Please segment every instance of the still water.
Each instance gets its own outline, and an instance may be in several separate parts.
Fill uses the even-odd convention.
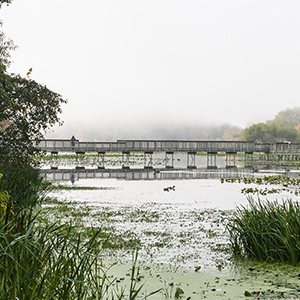
[[[194,268],[201,265],[202,270],[215,269],[222,270],[230,268],[230,259],[228,251],[229,243],[229,238],[226,231],[226,226],[228,219],[233,213],[237,206],[247,205],[247,197],[240,191],[246,187],[256,188],[255,184],[221,183],[220,178],[207,179],[175,180],[126,180],[94,178],[92,179],[81,179],[74,182],[58,182],[62,184],[78,187],[95,187],[100,189],[90,190],[73,190],[54,192],[53,196],[73,206],[73,209],[85,214],[80,220],[84,226],[96,226],[102,228],[111,228],[126,239],[139,239],[141,244],[140,259],[150,263],[162,263],[177,267]],[[291,197],[290,193],[281,193],[259,198],[275,199]],[[264,176],[264,174],[258,174],[250,173],[242,175],[231,170],[230,177],[243,176]],[[128,251],[121,251],[117,253],[119,257],[131,257]],[[175,187],[168,191],[164,189],[168,187]]]
[[[206,170],[206,156],[196,156],[196,170],[184,170],[187,164],[186,156],[174,154],[173,169],[166,170],[165,156],[157,156],[153,163],[154,169],[144,170],[145,161],[143,156],[137,156],[129,162],[130,170],[122,168],[122,158],[112,155],[105,158],[105,169],[98,169],[99,160],[96,156],[59,159],[51,159],[52,171],[45,163],[46,178],[54,183],[74,187],[97,187],[93,190],[63,190],[52,192],[52,196],[62,201],[58,204],[53,203],[55,218],[61,222],[72,221],[83,228],[94,227],[110,233],[109,242],[123,243],[126,247],[119,249],[113,248],[103,252],[105,263],[118,262],[113,268],[111,276],[124,285],[130,285],[128,280],[131,266],[132,248],[126,246],[136,240],[140,246],[139,257],[144,292],[162,288],[162,291],[154,296],[154,300],[173,299],[177,287],[183,288],[185,299],[208,299],[215,300],[244,298],[245,291],[249,291],[263,299],[279,299],[283,295],[287,298],[299,299],[298,274],[300,269],[281,266],[272,268],[268,265],[250,263],[251,268],[234,264],[231,259],[229,249],[230,242],[226,227],[228,221],[238,206],[247,206],[247,196],[242,193],[243,188],[266,188],[255,184],[233,183],[222,183],[221,178],[261,177],[265,175],[272,175],[272,171],[258,173],[245,169],[242,161],[236,161],[237,168],[227,169],[224,157],[217,157],[217,170]],[[298,201],[298,197],[286,192],[259,197],[268,200],[292,198]],[[297,173],[289,172],[289,176],[300,177]],[[168,187],[175,187],[168,191],[164,191]]]

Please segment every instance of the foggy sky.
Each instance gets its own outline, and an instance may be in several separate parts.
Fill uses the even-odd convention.
[[[12,54],[13,63],[10,70],[25,76],[30,67],[34,69],[31,78],[60,94],[70,102],[63,106],[62,118],[65,122],[64,127],[54,131],[56,137],[69,137],[74,131],[91,125],[95,128],[134,126],[149,126],[164,123],[200,124],[204,122],[220,123],[225,122],[244,127],[273,118],[279,111],[289,107],[299,106],[300,86],[300,1],[228,0],[94,0],[15,0],[8,7],[4,6],[0,11],[4,33],[19,46]]]

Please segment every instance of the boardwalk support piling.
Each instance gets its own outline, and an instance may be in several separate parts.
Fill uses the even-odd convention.
[[[144,154],[144,169],[153,169],[153,152],[151,151],[145,151]]]
[[[51,154],[51,159],[50,163],[51,165],[51,169],[58,169],[58,151],[52,151]]]
[[[195,162],[196,152],[188,152],[187,155],[187,168],[190,169],[195,169],[197,168]]]
[[[76,151],[76,169],[85,169],[83,160],[84,160],[85,151]]]
[[[207,169],[217,169],[216,159],[217,153],[218,152],[208,152],[207,155]]]
[[[105,169],[105,152],[98,152],[98,169]],[[101,157],[101,162],[100,159],[100,155]]]
[[[244,160],[245,162],[245,167],[248,167],[246,166],[252,167],[254,162],[254,158],[253,153],[252,151],[248,152],[245,152]]]
[[[130,152],[128,151],[123,151],[122,154],[122,169],[130,169],[130,159],[129,161],[130,156]]]
[[[165,157],[165,167],[169,169],[172,168],[174,168],[173,162],[174,164],[174,157],[173,159],[174,153],[175,152],[167,151],[166,150]]]
[[[226,152],[226,166],[227,170],[229,168],[235,168],[237,167],[235,163],[235,158],[236,152]]]

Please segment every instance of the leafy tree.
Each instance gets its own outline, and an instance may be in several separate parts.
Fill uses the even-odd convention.
[[[275,126],[276,130],[274,136],[276,141],[293,141],[293,143],[296,139],[298,134],[296,129],[294,128],[290,128],[287,126]]]
[[[285,126],[289,128],[289,129],[293,129],[300,124],[300,107],[296,107],[292,108],[288,108],[279,112],[273,120],[267,122],[271,124],[275,124],[278,126]]]
[[[58,116],[62,111],[60,105],[67,102],[58,94],[52,91],[45,86],[36,82],[30,78],[32,69],[29,70],[25,77],[17,74],[11,74],[7,71],[11,63],[10,54],[16,48],[11,40],[7,38],[1,29],[2,25],[0,20],[0,173],[3,173],[3,177],[0,182],[0,191],[6,191],[8,192],[9,200],[14,211],[18,212],[27,207],[32,207],[37,203],[42,179],[38,170],[34,168],[36,164],[34,156],[40,153],[37,143],[44,138],[45,132],[56,123],[62,123]],[[1,193],[1,207],[0,212],[4,212],[5,203],[6,199],[4,192]],[[10,3],[10,1],[1,1],[0,8],[2,3]],[[5,212],[10,212],[9,207]],[[0,217],[2,223],[4,219]]]
[[[243,131],[243,138],[248,141],[265,142],[278,142],[287,140],[288,141],[293,141],[293,142],[297,140],[298,134],[295,128],[290,129],[286,126],[280,126],[273,123],[273,124],[258,123],[251,126],[247,128]]]
[[[243,136],[245,140],[250,141],[262,142],[269,141],[272,139],[272,135],[270,126],[269,126],[264,123],[257,123],[259,124],[255,124],[247,128],[243,131]]]
[[[46,131],[57,123],[62,124],[58,116],[62,112],[60,104],[68,102],[58,94],[50,90],[45,86],[38,83],[30,78],[32,69],[29,70],[25,77],[14,74],[9,74],[7,70],[10,64],[10,51],[16,49],[11,41],[5,37],[4,33],[0,31],[0,127],[6,125],[6,129],[0,132],[0,171],[4,166],[19,165],[33,165],[32,157],[40,152],[36,145],[43,138]]]
[[[245,129],[242,133],[243,138],[248,141],[271,142],[291,141],[292,142],[300,142],[300,107],[295,107],[293,108],[288,108],[279,112],[273,120],[269,120],[265,123],[261,123],[255,124]]]
[[[3,3],[6,3],[8,5],[13,1],[11,0],[0,0],[0,9]]]

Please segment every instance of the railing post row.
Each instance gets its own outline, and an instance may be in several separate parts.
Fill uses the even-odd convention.
[[[300,154],[300,143],[294,143],[285,142],[279,143],[258,143],[243,141],[196,141],[174,140],[118,140],[115,142],[81,142],[77,140],[74,143],[69,140],[47,139],[40,142],[38,146],[42,149],[50,152],[55,151],[76,152],[74,151],[91,152],[120,152],[124,151],[141,152],[149,151],[158,152],[164,152],[168,151],[177,152],[187,152],[191,151],[196,152],[241,152],[248,153],[252,152],[271,153],[283,153]]]

